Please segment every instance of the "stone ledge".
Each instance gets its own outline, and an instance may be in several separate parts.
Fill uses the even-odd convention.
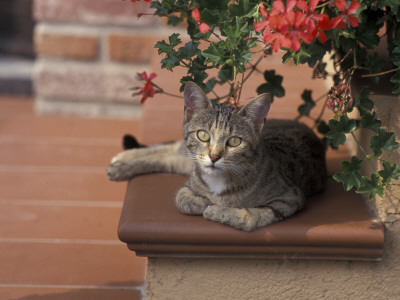
[[[181,215],[177,210],[174,203],[175,193],[186,180],[183,176],[159,174],[137,177],[129,182],[120,221],[118,234],[121,241],[125,242],[138,256],[157,257],[189,257],[193,258],[208,257],[307,259],[375,261],[381,259],[383,254],[384,232],[383,224],[372,216],[362,196],[351,192],[345,192],[340,184],[330,180],[324,192],[307,199],[305,209],[287,220],[247,233],[199,217]]]

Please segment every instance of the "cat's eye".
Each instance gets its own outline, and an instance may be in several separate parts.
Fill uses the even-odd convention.
[[[199,130],[197,133],[197,136],[200,141],[204,142],[208,142],[210,140],[210,136],[208,132],[203,130]]]
[[[240,145],[242,141],[242,139],[238,137],[232,137],[228,140],[227,144],[231,147],[236,147]]]

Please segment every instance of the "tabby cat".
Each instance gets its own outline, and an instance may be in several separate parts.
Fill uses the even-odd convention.
[[[192,82],[188,82],[184,92],[185,104],[183,129],[184,141],[177,142],[124,151],[114,157],[107,170],[110,180],[127,180],[142,174],[165,172],[189,175],[188,181],[176,194],[176,206],[181,213],[191,215],[202,215],[205,219],[219,222],[244,231],[250,231],[284,219],[292,215],[303,207],[305,197],[323,190],[326,177],[325,156],[324,148],[317,136],[305,125],[294,121],[280,120],[264,120],[270,108],[270,97],[266,94],[262,94],[239,110],[224,104],[212,104],[200,88]]]

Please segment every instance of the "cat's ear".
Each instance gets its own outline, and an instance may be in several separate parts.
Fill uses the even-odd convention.
[[[242,108],[238,114],[249,120],[253,125],[256,132],[260,132],[263,128],[265,119],[269,111],[271,102],[271,98],[269,94],[261,94]]]
[[[206,95],[200,87],[196,84],[192,82],[187,82],[184,91],[185,121],[190,120],[193,115],[197,109],[203,109],[212,107],[211,103],[208,99]]]

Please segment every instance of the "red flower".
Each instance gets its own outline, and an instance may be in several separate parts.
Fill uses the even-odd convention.
[[[146,81],[145,85],[140,91],[141,94],[143,95],[140,102],[142,105],[148,97],[153,97],[155,92],[151,80],[152,80],[157,76],[155,73],[151,73],[149,77],[148,77],[146,72],[141,72],[143,73],[138,73],[139,80],[143,80]]]
[[[205,23],[201,22],[199,9],[197,8],[195,8],[191,13],[194,20],[198,23],[199,27],[199,31],[204,34],[208,32],[210,29],[209,25]]]
[[[324,31],[325,30],[327,30],[332,29],[329,18],[326,14],[322,14],[318,20],[316,27],[317,33],[319,36],[319,41],[320,39],[321,43],[325,43],[327,41],[327,37]]]
[[[287,0],[286,3],[286,9],[282,0],[277,0],[272,3],[273,8],[271,12],[271,16],[277,15],[280,14],[284,14],[287,12],[292,11],[292,10],[296,5],[297,0]]]
[[[336,0],[336,7],[341,11],[342,15],[334,18],[330,21],[330,27],[333,28],[342,29],[346,27],[348,23],[349,24],[353,27],[357,27],[358,25],[358,18],[352,15],[353,13],[357,11],[360,6],[360,2],[359,4],[356,0],[353,0],[350,4],[348,8],[347,8],[346,4],[346,0]]]
[[[263,3],[262,2],[259,6],[261,15],[263,16],[265,20],[263,21],[258,22],[254,23],[254,28],[256,32],[261,32],[264,28],[269,31],[270,29],[268,17],[268,13]]]

